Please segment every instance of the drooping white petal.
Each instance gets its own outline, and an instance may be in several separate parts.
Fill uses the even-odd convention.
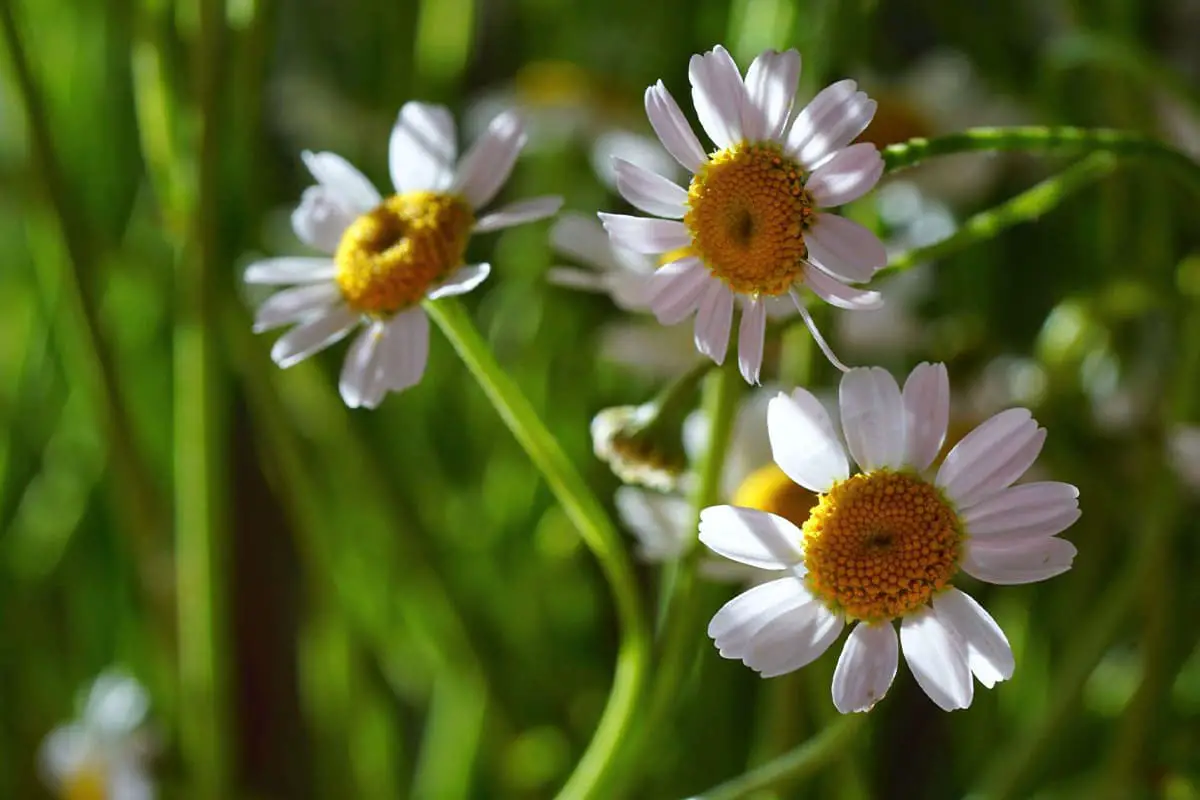
[[[279,326],[299,321],[320,313],[341,301],[341,293],[336,283],[330,282],[313,284],[305,284],[279,291],[267,298],[257,309],[253,329],[256,334]]]
[[[485,263],[470,265],[465,265],[450,275],[447,279],[427,293],[426,297],[431,300],[464,294],[473,290],[485,280],[490,273],[490,265]]]
[[[658,321],[664,325],[673,325],[685,319],[695,311],[708,286],[717,281],[698,258],[687,257],[663,266],[649,278],[649,304]]]
[[[698,351],[718,364],[723,364],[726,355],[731,331],[734,296],[730,289],[718,280],[711,280],[700,300],[694,327],[694,340]]]
[[[481,208],[492,200],[508,178],[518,155],[527,140],[521,122],[515,111],[508,110],[498,115],[460,161],[451,189],[462,194],[475,209]]]
[[[292,227],[298,238],[306,244],[320,251],[331,254],[335,252],[346,229],[355,219],[357,212],[347,208],[334,197],[334,193],[325,186],[319,185],[309,187],[303,192],[301,202],[291,215]]]
[[[748,650],[755,637],[767,624],[781,615],[812,601],[812,596],[797,577],[789,576],[753,587],[727,602],[713,617],[708,626],[707,631],[723,657],[741,659]]]
[[[1075,546],[1070,542],[1055,536],[1021,539],[1014,542],[984,540],[976,538],[968,539],[961,567],[966,573],[980,580],[999,585],[1013,585],[1038,582],[1069,571],[1077,551]]]
[[[874,115],[877,103],[862,92],[856,91],[856,82],[844,79],[824,89],[797,115],[787,136],[785,151],[807,169],[811,170],[819,166],[826,157],[849,144],[867,127]]]
[[[321,282],[326,283],[331,282],[336,275],[337,269],[333,261],[327,258],[280,257],[261,260],[250,264],[243,274],[243,280],[249,284],[289,285]]]
[[[613,158],[618,190],[623,197],[635,207],[649,214],[667,218],[680,219],[685,215],[688,192],[671,180],[621,158]]]
[[[864,142],[855,144],[838,151],[813,172],[805,186],[818,206],[824,208],[840,206],[860,198],[875,186],[882,174],[884,167],[883,159],[873,143]]]
[[[347,407],[356,408],[367,405],[378,391],[375,387],[380,347],[385,331],[384,323],[376,321],[362,330],[348,348],[339,379],[339,392]]]
[[[480,233],[493,231],[540,220],[554,215],[562,206],[563,198],[559,196],[541,196],[509,204],[498,210],[485,215],[476,222],[473,232]]]
[[[378,206],[382,200],[380,194],[367,178],[346,160],[335,153],[306,151],[302,153],[303,161],[315,179],[328,190],[327,197],[335,201],[347,211],[356,216],[367,212]]]
[[[948,374],[944,364],[922,363],[913,369],[906,381],[903,391],[907,436],[906,463],[920,471],[927,469],[940,451],[948,429],[950,398]]]
[[[814,222],[804,235],[809,258],[832,275],[848,282],[860,283],[869,281],[876,271],[887,265],[887,255],[885,247],[875,234],[858,223],[835,214],[825,212],[816,214]]]
[[[645,105],[648,118],[665,149],[689,172],[696,173],[708,159],[705,151],[672,95],[668,92],[661,80],[647,88],[645,94]]]
[[[699,538],[709,549],[726,558],[761,569],[772,570],[800,568],[803,556],[800,546],[802,535],[800,529],[788,520],[768,512],[728,505],[704,508],[700,515]]]
[[[842,427],[851,457],[865,471],[903,467],[906,450],[905,410],[899,387],[890,373],[880,367],[853,369],[844,375],[840,383],[839,398]]]
[[[392,182],[398,193],[422,190],[443,191],[451,185],[454,175],[454,166],[457,155],[457,142],[453,117],[448,109],[443,106],[417,102],[407,102],[402,107],[392,131],[389,144],[389,165]]]
[[[683,497],[650,491],[630,486],[623,486],[617,489],[615,496],[615,506],[620,519],[631,531],[638,541],[638,556],[646,563],[659,563],[674,560],[684,553],[693,540],[693,511],[690,503]]]
[[[976,427],[950,451],[938,472],[936,482],[960,509],[964,509],[997,493],[1010,485],[1030,467],[1039,453],[1045,438],[1045,430],[1039,428],[1027,409],[1015,408],[1000,412]]]
[[[743,139],[742,113],[743,105],[747,101],[745,87],[740,73],[730,54],[718,44],[713,50],[703,54],[693,55],[689,63],[689,77],[695,109],[702,126],[709,137],[719,148],[726,148]]]
[[[766,319],[766,305],[760,299],[752,299],[744,304],[739,326],[738,345],[739,370],[746,382],[754,385],[758,385],[763,355]]]
[[[835,482],[848,478],[848,466],[845,451],[835,435],[828,414],[817,399],[804,389],[796,389],[791,397],[781,394],[772,399],[768,406],[768,433],[774,461],[792,481],[814,492],[826,492]]]
[[[894,679],[898,665],[898,646],[896,632],[889,621],[875,624],[859,623],[851,630],[840,655],[832,681],[832,695],[835,706],[840,713],[867,712],[886,694]]]
[[[794,671],[812,662],[826,651],[839,636],[844,626],[844,619],[815,599],[785,613],[768,622],[752,639],[749,649],[742,658],[744,664],[760,673],[763,678],[771,678]]]
[[[801,56],[795,49],[779,53],[769,49],[755,59],[748,70],[745,79],[747,98],[747,108],[758,112],[743,116],[746,138],[751,141],[762,140],[780,141],[787,124],[801,70]],[[757,127],[750,129],[751,120],[757,120]]]
[[[985,536],[1004,535],[1009,531],[1032,525],[1044,525],[1050,521],[1062,517],[1065,513],[1078,510],[1078,489],[1070,484],[1059,482],[1037,482],[1009,487],[962,512],[963,521],[972,536]],[[1058,533],[1057,529],[1046,534]]]
[[[551,227],[549,236],[552,249],[559,253],[586,265],[604,272],[622,270],[624,265],[615,256],[614,248],[608,234],[598,220],[593,216],[567,211],[558,216]],[[637,259],[646,263],[647,267],[646,272],[652,271],[652,261],[636,254]]]
[[[822,270],[819,265],[813,264],[811,268],[805,269],[803,282],[820,298],[834,307],[849,310],[874,310],[883,306],[883,297],[878,291],[867,291],[848,286]]]
[[[968,665],[971,671],[985,687],[992,688],[997,682],[1010,679],[1015,668],[1014,656],[1008,641],[1000,627],[981,605],[970,596],[956,589],[952,588],[935,596],[933,600],[933,607],[939,619],[945,624],[955,630],[967,647]]]
[[[918,683],[935,704],[947,711],[968,708],[973,698],[974,687],[968,663],[967,647],[955,629],[946,625],[931,607],[925,607],[906,616],[901,624],[900,639],[905,659]]]
[[[691,235],[687,227],[681,222],[674,220],[641,217],[601,212],[599,216],[614,244],[644,254],[661,254],[687,246],[691,244]]]
[[[396,315],[387,322],[387,329],[382,345],[380,366],[380,382],[391,392],[401,392],[419,383],[426,369],[429,346],[429,318],[418,305]],[[383,398],[381,393],[370,407],[374,407]]]
[[[293,328],[277,340],[270,351],[271,358],[280,368],[287,368],[340,340],[358,323],[358,316],[342,303],[328,309],[319,315],[309,319]]]

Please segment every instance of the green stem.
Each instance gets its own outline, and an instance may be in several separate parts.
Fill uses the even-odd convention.
[[[790,783],[812,775],[835,758],[839,751],[853,736],[864,723],[866,714],[854,714],[842,717],[827,727],[822,732],[791,751],[759,767],[696,796],[691,800],[736,800],[747,797],[752,792],[770,788],[785,780]]]
[[[1018,224],[1035,220],[1052,210],[1073,194],[1113,172],[1119,162],[1111,153],[1098,152],[1080,160],[1065,170],[1000,204],[970,217],[949,237],[933,244],[908,251],[892,259],[883,275],[907,269],[918,264],[940,259],[996,237],[1004,231]]]
[[[1194,190],[1200,191],[1200,164],[1181,152],[1160,141],[1137,133],[1106,129],[1090,129],[1071,127],[1018,126],[1014,127],[976,128],[932,138],[915,138],[904,143],[891,145],[883,149],[886,173],[892,173],[917,164],[929,158],[965,152],[1016,151],[1065,155],[1104,152],[1123,158],[1144,157],[1160,161]]]
[[[178,597],[180,696],[185,713],[180,715],[180,744],[199,798],[225,798],[231,795],[229,754],[227,674],[228,645],[224,622],[227,550],[224,500],[219,470],[224,454],[225,430],[218,394],[220,373],[214,359],[214,277],[221,263],[219,212],[220,141],[225,13],[224,0],[201,0],[196,71],[200,126],[195,199],[190,240],[182,250],[179,266],[174,343],[174,407],[176,574]]]
[[[596,557],[611,587],[621,628],[621,640],[613,684],[606,707],[589,746],[559,796],[563,798],[606,796],[605,784],[612,779],[615,756],[622,742],[629,736],[647,673],[650,640],[639,588],[622,539],[603,508],[517,385],[507,376],[459,301],[446,298],[424,306],[468,367],[502,419],[539,470],[588,547]]]

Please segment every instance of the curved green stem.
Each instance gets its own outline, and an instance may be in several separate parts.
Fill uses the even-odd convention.
[[[1160,141],[1137,133],[1107,129],[1091,129],[1072,127],[1017,126],[1013,127],[975,128],[930,139],[921,137],[887,147],[882,151],[886,173],[892,173],[917,164],[929,158],[965,152],[1016,151],[1066,155],[1105,152],[1122,158],[1141,157],[1150,158],[1172,167],[1175,174],[1192,188],[1200,193],[1200,164],[1181,152]]]
[[[617,750],[629,735],[647,672],[650,639],[639,588],[622,539],[598,501],[516,384],[506,375],[459,301],[450,299],[424,303],[424,307],[450,341],[508,427],[539,470],[574,525],[599,562],[613,594],[622,633],[613,686],[607,704],[591,742],[559,796],[563,798],[606,796],[605,785],[611,780]]]
[[[768,789],[785,780],[795,781],[813,774],[823,766],[832,762],[840,748],[844,746],[865,722],[866,714],[852,714],[837,720],[820,733],[789,752],[746,773],[719,785],[690,800],[735,800],[749,796],[752,792]]]

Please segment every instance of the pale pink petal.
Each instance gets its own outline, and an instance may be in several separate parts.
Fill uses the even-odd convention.
[[[961,566],[966,573],[985,582],[1001,585],[1012,585],[1039,582],[1063,573],[1070,569],[1077,551],[1075,546],[1070,542],[1054,536],[1023,539],[1011,543],[1002,539],[995,541],[972,538],[967,540],[965,553]]]
[[[794,524],[779,516],[758,510],[727,505],[704,508],[700,514],[699,539],[712,551],[728,559],[761,569],[772,570],[802,568],[801,531]]]
[[[768,433],[774,461],[794,482],[814,492],[825,492],[837,481],[846,479],[849,473],[845,451],[834,434],[828,414],[817,399],[805,390],[797,389],[791,397],[781,394],[772,399],[768,406]]]
[[[685,319],[695,311],[708,286],[716,281],[698,258],[688,257],[665,265],[649,277],[649,305],[659,322],[665,325],[673,325]]]
[[[900,631],[901,646],[907,663],[918,683],[934,703],[944,710],[950,711],[968,708],[973,698],[974,685],[968,663],[967,647],[955,629],[946,625],[931,607],[925,607],[904,617]]]
[[[315,153],[307,151],[302,153],[303,161],[315,179],[328,190],[327,197],[333,199],[348,212],[354,215],[363,214],[377,207],[382,201],[380,194],[366,177],[341,156],[328,152]]]
[[[751,640],[749,650],[742,657],[743,663],[761,674],[763,678],[775,677],[799,669],[815,660],[831,646],[844,628],[844,618],[828,609],[814,598],[810,602],[782,614],[765,624]]]
[[[722,364],[725,358],[731,331],[734,300],[733,294],[722,281],[712,280],[701,298],[695,321],[694,332],[694,340],[698,351],[718,364]]]
[[[758,114],[742,118],[747,128],[745,134],[748,140],[780,140],[787,124],[801,70],[801,56],[796,50],[792,49],[780,53],[769,49],[754,60],[747,72],[745,82],[748,103],[747,108],[756,110]],[[757,125],[752,131],[747,123],[757,116]]]
[[[615,170],[618,190],[623,197],[635,207],[651,215],[679,220],[684,216],[689,193],[671,180],[621,158],[614,157],[613,162]]]
[[[862,142],[840,150],[813,172],[804,186],[820,208],[840,206],[860,198],[875,186],[882,174],[884,167],[883,159],[873,143]]]
[[[742,119],[743,104],[747,102],[745,88],[740,72],[729,53],[718,44],[713,50],[703,54],[693,55],[689,63],[689,79],[691,83],[693,100],[698,118],[709,137],[719,148],[725,148],[743,140]]]
[[[471,291],[483,282],[490,273],[490,265],[486,263],[462,266],[440,284],[427,293],[427,299],[436,300],[445,297],[460,295]]]
[[[417,102],[407,102],[402,106],[391,134],[389,145],[389,166],[392,182],[398,193],[422,190],[443,191],[451,185],[454,175],[454,165],[458,154],[454,120],[448,109],[443,106]]]
[[[809,258],[830,274],[846,282],[859,283],[869,281],[876,271],[887,265],[887,254],[884,245],[872,231],[849,219],[830,213],[819,213],[805,235]]]
[[[337,273],[336,265],[330,258],[279,257],[262,260],[249,265],[243,274],[243,280],[249,284],[300,284],[321,282],[331,284]]]
[[[287,368],[340,340],[359,322],[359,316],[343,304],[339,304],[309,319],[293,328],[277,340],[270,351],[271,358],[280,368]]]
[[[1000,412],[974,429],[953,448],[938,471],[936,482],[960,509],[965,509],[997,493],[1010,485],[1028,470],[1040,452],[1046,433],[1044,429],[1039,429],[1028,410],[1019,407]]]
[[[950,397],[948,374],[944,364],[921,363],[913,370],[906,381],[903,391],[907,433],[907,446],[906,463],[919,471],[927,470],[940,451],[948,429]]]
[[[787,136],[785,151],[807,169],[811,170],[819,166],[826,157],[849,144],[867,127],[874,115],[877,104],[864,93],[856,90],[856,82],[844,79],[824,89],[797,115]]]
[[[903,466],[906,446],[905,410],[899,387],[893,377],[884,368],[852,368],[841,380],[839,394],[842,427],[851,457],[865,472],[886,468],[898,469]]]
[[[645,95],[645,105],[648,118],[664,147],[685,169],[694,174],[707,162],[708,158],[693,130],[674,99],[661,81],[647,88]]]
[[[836,666],[832,684],[832,700],[840,713],[868,712],[886,694],[894,679],[898,664],[898,645],[896,633],[890,622],[871,624],[860,622],[850,631]]]
[[[739,370],[747,383],[758,385],[763,355],[766,318],[766,305],[758,299],[752,299],[743,306],[739,329],[738,342]]]
[[[1011,678],[1015,668],[1014,656],[1008,641],[1000,627],[981,605],[970,596],[956,589],[952,588],[935,596],[933,600],[933,607],[939,619],[954,630],[966,645],[969,669],[986,688],[991,688],[998,682]]]
[[[820,298],[834,307],[849,310],[874,310],[883,306],[883,298],[879,292],[861,290],[848,286],[825,272],[816,264],[805,270],[804,283]]]
[[[614,244],[639,253],[648,254],[662,254],[691,245],[691,233],[681,221],[604,213],[598,215]]]
[[[498,210],[485,215],[476,222],[473,232],[480,233],[498,230],[540,220],[554,215],[562,206],[563,198],[558,196],[541,196],[509,204]]]
[[[526,139],[522,124],[516,112],[510,110],[502,113],[492,120],[484,134],[469,149],[459,164],[455,177],[451,185],[451,190],[464,196],[474,209],[478,209],[488,204],[495,196],[507,180]]]

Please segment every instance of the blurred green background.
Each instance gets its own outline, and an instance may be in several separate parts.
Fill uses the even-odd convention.
[[[273,336],[253,337],[241,271],[252,258],[300,251],[287,219],[308,179],[300,150],[336,150],[385,186],[387,135],[400,104],[414,98],[449,104],[466,142],[506,103],[523,107],[531,138],[503,198],[560,192],[577,212],[621,207],[593,166],[616,134],[647,135],[641,92],[661,77],[686,109],[687,57],[724,42],[743,68],[765,47],[798,47],[805,61],[798,104],[830,80],[854,76],[881,104],[868,137],[882,144],[983,124],[1066,124],[1134,129],[1200,152],[1200,6],[1188,0],[1015,0],[1005,3],[796,0],[0,0],[5,37],[0,100],[0,798],[45,797],[35,755],[43,736],[74,713],[76,692],[114,663],[139,676],[153,695],[154,774],[164,797],[363,798],[548,797],[563,783],[590,738],[610,687],[617,637],[611,599],[594,560],[454,353],[436,332],[424,381],[373,412],[347,412],[336,393],[342,347],[283,372],[266,357]],[[816,776],[761,797],[1200,797],[1200,591],[1195,491],[1169,458],[1178,425],[1200,421],[1200,203],[1153,163],[1119,163],[1039,219],[879,282],[895,313],[864,327],[826,310],[821,321],[844,360],[905,369],[920,360],[947,360],[966,421],[1008,404],[1029,405],[1050,433],[1041,464],[1047,475],[1079,485],[1084,518],[1065,534],[1080,547],[1074,570],[1045,585],[975,588],[1017,650],[1017,675],[954,715],[936,711],[903,668],[891,693]],[[601,407],[644,401],[696,356],[624,364],[610,301],[549,286],[544,272],[555,263],[544,222],[473,239],[468,259],[493,263],[493,277],[467,301],[498,356],[604,500],[617,482],[592,454],[587,423]],[[705,644],[669,725],[644,742],[630,797],[685,797],[802,743],[836,717],[828,695],[833,655],[794,675],[766,682]],[[853,210],[902,251],[946,237],[958,224],[1068,166],[1062,157],[969,155],[899,174]],[[811,356],[807,334],[784,337],[777,376],[832,387],[832,368]],[[703,600],[715,610],[736,588],[712,585]],[[650,594],[655,571],[638,568]]]

